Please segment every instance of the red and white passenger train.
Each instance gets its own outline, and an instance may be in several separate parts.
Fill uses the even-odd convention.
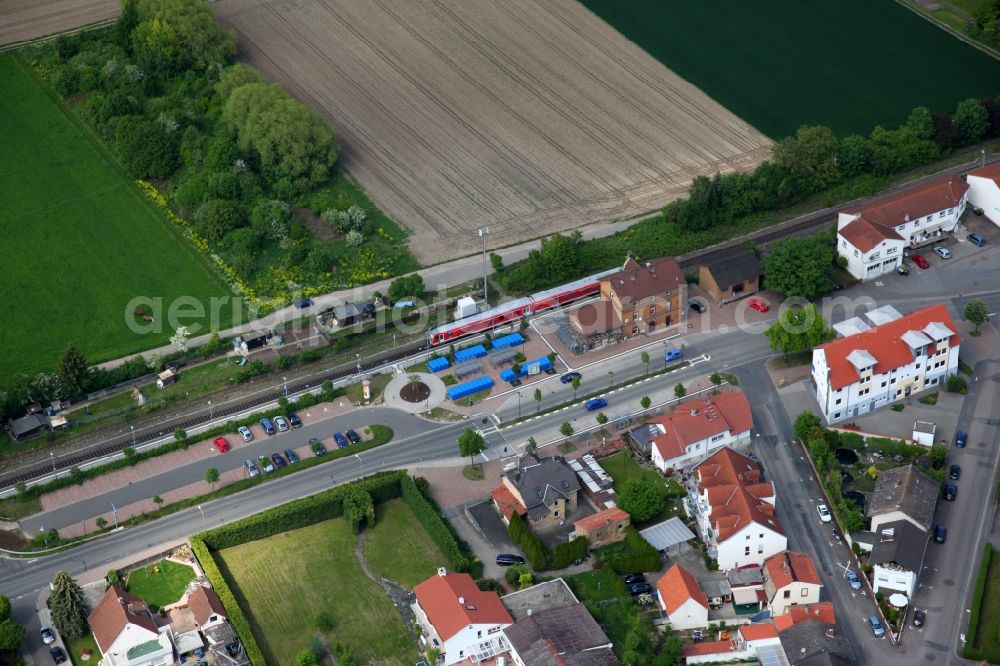
[[[601,279],[621,270],[616,268],[551,289],[543,291],[505,303],[499,306],[432,329],[428,333],[428,341],[431,346],[450,342],[467,335],[492,329],[530,315],[563,305],[579,299],[599,293]]]

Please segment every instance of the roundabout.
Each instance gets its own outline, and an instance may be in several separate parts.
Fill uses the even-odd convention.
[[[383,391],[383,399],[387,405],[414,414],[425,412],[441,404],[446,399],[446,388],[442,380],[430,373],[408,373],[395,375]]]

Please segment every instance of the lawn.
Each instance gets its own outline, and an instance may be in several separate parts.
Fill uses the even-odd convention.
[[[167,560],[163,560],[131,572],[128,576],[126,590],[142,599],[152,608],[156,609],[177,602],[182,596],[187,585],[195,579],[195,573],[192,567]]]
[[[364,553],[369,570],[376,576],[382,575],[403,586],[411,589],[420,582],[435,574],[438,567],[446,566],[446,560],[435,543],[417,520],[408,505],[401,501],[390,501],[376,506],[376,528],[366,534]]]
[[[69,642],[67,646],[71,660],[77,666],[84,666],[88,664],[96,663],[100,656],[100,652],[93,634],[89,633],[87,635]],[[87,649],[90,656],[88,660],[82,659],[84,649]]]
[[[580,0],[583,4],[651,55],[768,136],[778,138],[792,134],[801,124],[829,126],[839,135],[870,132],[876,125],[898,126],[915,106],[927,106],[933,111],[953,112],[959,100],[997,95],[1000,78],[1000,62],[961,41],[892,0],[845,0],[829,3],[814,3],[795,0],[746,0],[741,2],[658,0]]]
[[[973,646],[983,651],[991,661],[1000,655],[1000,556],[995,549],[991,557],[986,574],[985,585],[980,599],[973,599],[973,604],[979,601],[978,620]],[[977,609],[973,608],[974,616]]]
[[[167,342],[172,332],[162,316],[156,320],[165,327],[161,333],[143,334],[130,331],[126,323],[133,318],[127,304],[137,296],[163,299],[163,312],[180,297],[188,297],[209,308],[209,298],[227,296],[228,290],[200,257],[186,244],[107,157],[93,145],[81,129],[10,54],[0,54],[0,85],[7,101],[0,109],[0,142],[6,159],[0,163],[0,236],[4,241],[4,274],[0,284],[0,299],[8,305],[0,345],[0,383],[13,374],[53,370],[68,345],[75,344],[91,362],[113,359]],[[223,308],[218,326],[229,326],[233,317]],[[189,317],[182,323],[207,325],[207,317]]]
[[[397,664],[414,663],[418,654],[397,611],[379,586],[364,575],[354,553],[357,538],[343,519],[335,519],[217,552],[217,560],[237,599],[246,613],[268,664],[292,664],[296,654],[307,647],[314,630],[313,621],[318,612],[327,611],[334,617],[334,627],[328,638],[350,647],[360,663]],[[391,515],[384,525],[376,524],[365,539],[389,539],[398,547],[404,542],[393,529],[399,529],[399,516]],[[397,576],[413,578],[418,570],[412,563],[400,564],[401,558],[389,556],[380,564]]]
[[[683,488],[678,481],[672,478],[665,478],[655,470],[642,468],[627,452],[620,452],[606,458],[601,459],[599,463],[613,479],[613,486],[616,492],[620,492],[627,481],[634,479],[642,479],[659,486],[666,488],[668,498],[666,506],[658,515],[646,522],[636,525],[640,527],[658,523],[675,516],[683,517],[683,511],[680,498],[685,494]]]

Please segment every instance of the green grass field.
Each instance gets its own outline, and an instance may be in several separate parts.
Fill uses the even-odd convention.
[[[325,610],[333,615],[334,627],[327,638],[352,648],[359,663],[389,665],[414,663],[419,653],[409,638],[401,618],[381,588],[363,574],[354,552],[358,537],[351,532],[345,520],[335,519],[220,551],[216,557],[240,604],[246,613],[268,664],[292,664],[297,653],[308,647],[316,615]],[[409,584],[431,575],[444,559],[402,500],[394,500],[378,507],[376,525],[366,533],[366,559],[376,549],[389,551],[366,561],[374,575],[384,574],[397,582]]]
[[[124,175],[90,142],[81,129],[10,54],[0,54],[0,85],[6,101],[0,108],[0,146],[4,146],[0,169],[0,233],[4,251],[0,298],[5,308],[4,326],[0,330],[0,386],[11,374],[53,371],[68,344],[76,344],[92,363],[111,359],[166,343],[173,331],[144,336],[130,331],[126,324],[128,302],[135,296],[162,297],[165,309],[180,296],[194,297],[208,308],[208,298],[230,293],[199,255],[151,208]],[[222,313],[220,327],[232,322],[231,309]]]
[[[960,99],[1000,95],[1000,62],[966,44],[891,0],[844,0],[822,3],[793,0],[745,0],[741,2],[658,0],[581,0],[582,3],[658,60],[768,136],[778,138],[792,134],[800,125],[827,125],[839,135],[870,132],[875,125],[898,126],[915,106],[926,106],[933,111],[953,112]]]
[[[187,585],[195,579],[195,573],[192,567],[164,560],[131,572],[128,577],[126,590],[140,598],[153,608],[160,608],[179,601]]]
[[[657,486],[664,487],[668,496],[667,502],[663,510],[656,516],[642,525],[654,524],[676,516],[684,517],[681,501],[684,491],[678,481],[672,478],[665,478],[655,471],[642,468],[627,452],[621,452],[600,460],[600,464],[613,479],[613,485],[616,492],[620,492],[628,480],[635,479],[645,480]]]

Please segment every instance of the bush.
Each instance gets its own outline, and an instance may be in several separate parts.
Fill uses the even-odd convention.
[[[618,573],[641,572],[650,572],[657,571],[662,567],[659,552],[643,538],[634,527],[628,526],[625,541],[600,549],[597,556],[604,562],[605,566],[613,569]]]
[[[566,543],[562,544],[555,547],[551,552],[548,559],[548,568],[556,570],[565,568],[577,560],[583,560],[587,558],[588,554],[588,543],[586,537],[578,537]]]
[[[508,533],[511,539],[520,546],[526,557],[536,571],[544,571],[547,567],[547,553],[544,545],[539,538],[524,521],[518,512],[513,512],[509,518]]]
[[[451,568],[456,571],[468,572],[470,568],[470,559],[436,508],[429,502],[411,477],[404,475],[400,481],[401,495],[403,499],[411,509],[418,520],[442,552],[448,559]]]
[[[964,379],[956,375],[948,376],[947,383],[947,391],[949,392],[963,394],[967,393],[967,385]]]

